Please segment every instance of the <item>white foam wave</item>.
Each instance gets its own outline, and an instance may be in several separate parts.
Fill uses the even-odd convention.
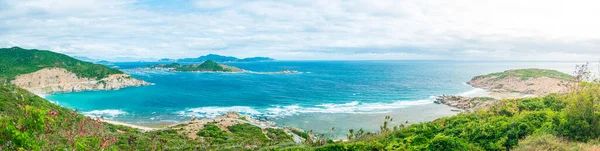
[[[317,105],[313,107],[301,107],[297,105],[287,106],[280,106],[272,108],[268,108],[265,116],[269,116],[273,117],[294,115],[301,113],[341,113],[360,114],[381,113],[385,113],[390,112],[396,109],[409,107],[410,106],[429,104],[433,102],[430,100],[419,100],[415,101],[397,101],[389,103],[363,103],[356,101],[351,102],[342,104],[323,104]]]
[[[83,112],[81,113],[87,116],[94,117],[101,117],[113,118],[119,116],[119,115],[128,114],[127,112],[121,110],[113,109],[108,109],[104,110],[94,110],[86,112]]]
[[[479,88],[475,88],[469,91],[463,92],[458,94],[459,96],[472,97],[480,97],[489,96],[489,92],[483,89]]]
[[[184,116],[206,117],[214,117],[228,112],[233,111],[243,114],[255,115],[259,115],[262,114],[258,111],[250,107],[244,106],[234,106],[230,107],[203,107],[188,109],[187,110],[178,112],[179,115]]]
[[[210,117],[214,117],[231,111],[235,111],[247,115],[255,116],[278,117],[295,115],[305,113],[337,113],[360,114],[385,113],[390,112],[396,109],[405,108],[411,106],[429,104],[433,102],[430,100],[419,100],[415,101],[397,101],[389,103],[363,103],[356,101],[340,104],[334,104],[330,103],[317,105],[310,107],[303,107],[298,105],[280,106],[276,106],[264,109],[256,109],[251,107],[245,106],[223,107],[204,107],[189,109],[177,112],[181,116]]]

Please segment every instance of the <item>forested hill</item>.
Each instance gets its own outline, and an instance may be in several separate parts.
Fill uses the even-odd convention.
[[[90,78],[101,79],[113,74],[117,74],[124,73],[118,70],[110,68],[103,65],[95,64],[88,62],[78,60],[66,55],[45,50],[29,49],[25,49],[18,47],[14,47],[10,48],[0,48],[0,84],[9,82],[17,76],[17,75],[31,73],[45,68],[54,67],[63,68],[73,73],[82,78]]]

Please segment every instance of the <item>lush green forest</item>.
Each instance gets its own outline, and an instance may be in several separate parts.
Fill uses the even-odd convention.
[[[12,80],[18,75],[30,73],[46,68],[55,67],[63,68],[74,73],[79,77],[94,78],[100,79],[112,74],[123,73],[116,69],[109,68],[103,65],[95,64],[78,60],[63,54],[53,52],[44,50],[29,49],[25,49],[17,47],[13,47],[11,48],[0,48],[0,85],[9,83]]]

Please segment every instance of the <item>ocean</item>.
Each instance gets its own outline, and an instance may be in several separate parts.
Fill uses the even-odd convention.
[[[479,95],[484,91],[464,84],[474,76],[511,69],[524,68],[538,68],[553,69],[568,73],[572,73],[576,64],[583,62],[486,62],[454,61],[275,61],[264,62],[224,63],[251,71],[247,73],[220,73],[174,72],[142,69],[143,67],[158,63],[146,62],[133,62],[115,63],[121,70],[137,78],[153,83],[149,86],[127,88],[114,91],[93,91],[47,95],[47,99],[61,106],[77,110],[81,113],[90,116],[101,116],[117,121],[146,126],[156,126],[176,123],[188,120],[193,116],[197,118],[213,117],[228,111],[235,111],[248,115],[276,121],[280,126],[291,126],[309,130],[336,138],[342,138],[350,128],[355,129],[363,128],[368,131],[376,131],[383,122],[385,115],[393,116],[395,124],[431,121],[437,118],[457,114],[446,106],[432,103],[434,96],[445,94],[450,95]],[[260,72],[276,72],[282,70],[299,70],[294,74],[264,74]]]

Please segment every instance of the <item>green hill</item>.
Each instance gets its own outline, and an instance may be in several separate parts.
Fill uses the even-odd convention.
[[[509,70],[502,72],[493,73],[485,75],[477,76],[472,79],[474,79],[490,77],[495,77],[498,79],[503,79],[509,77],[516,77],[521,79],[522,80],[526,80],[532,78],[542,77],[546,77],[564,80],[568,81],[572,81],[574,80],[573,76],[570,75],[565,73],[554,70],[542,69],[538,69],[532,68],[530,69],[523,69]]]
[[[54,67],[63,68],[75,74],[79,77],[86,78],[93,78],[100,79],[112,74],[117,74],[124,73],[116,69],[109,68],[103,65],[95,64],[78,60],[66,55],[45,50],[29,49],[25,49],[17,47],[10,48],[0,48],[0,85],[9,83],[12,80],[18,75],[30,73],[46,68]]]

